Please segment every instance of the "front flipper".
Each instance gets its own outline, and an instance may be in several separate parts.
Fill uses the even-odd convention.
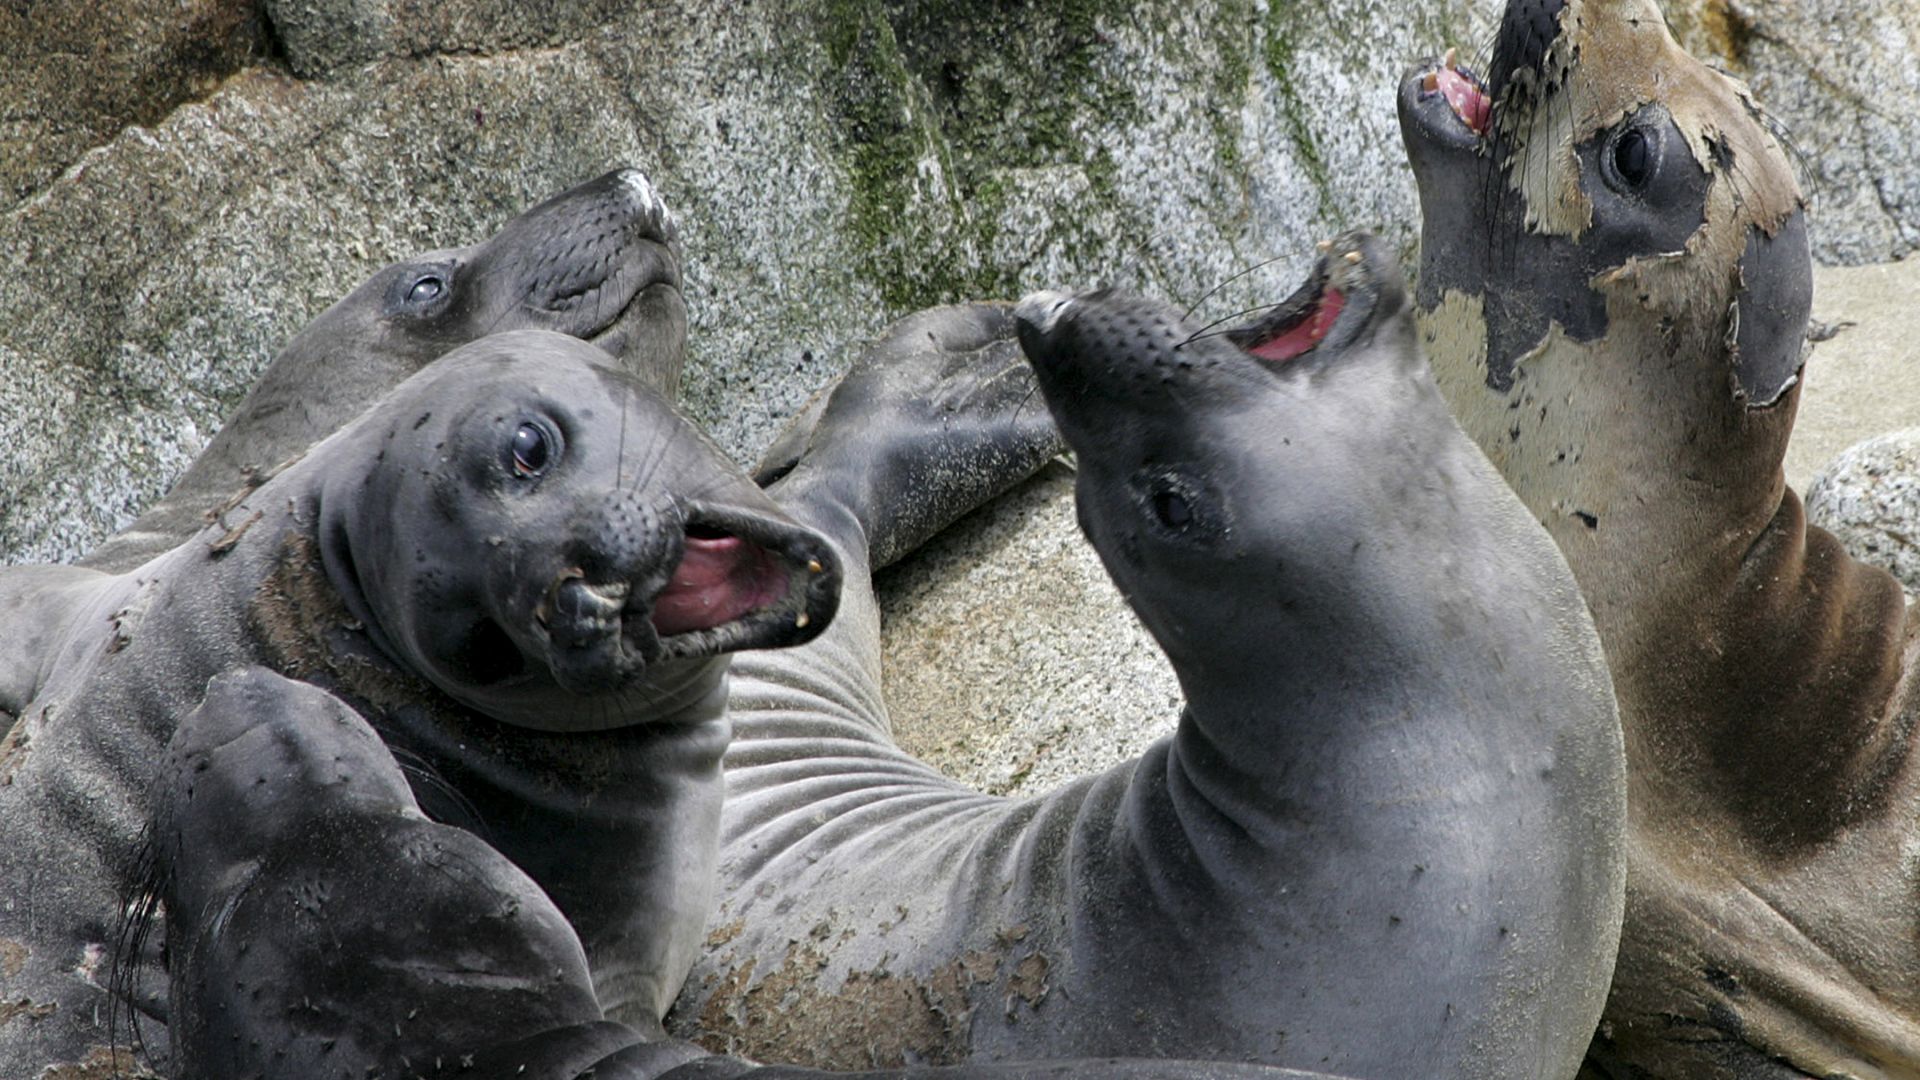
[[[580,942],[547,896],[511,863],[470,833],[425,820],[391,756],[366,722],[333,697],[260,668],[217,677],[201,707],[181,722],[160,771],[153,839],[156,898],[168,908],[174,1074],[204,1080],[259,1076],[407,1076],[452,1073],[481,1080],[540,1077],[549,1080],[823,1080],[836,1074],[784,1067],[760,1067],[605,1020],[595,1000]],[[1308,1080],[1313,1075],[1210,1062],[1094,1060],[966,1065],[913,1073],[934,1080],[1112,1077],[1130,1080]],[[905,1080],[905,1069],[857,1074],[872,1080]]]
[[[862,353],[836,386],[812,400],[777,439],[753,474],[764,485],[774,486],[784,503],[829,501],[845,509],[862,530],[873,570],[890,564],[957,519],[1034,473],[1064,447],[1015,340],[1011,305],[978,303],[929,309],[901,320]]]

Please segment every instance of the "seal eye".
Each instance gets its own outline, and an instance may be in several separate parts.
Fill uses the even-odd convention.
[[[1637,127],[1629,127],[1614,140],[1612,151],[1613,175],[1618,178],[1620,186],[1629,191],[1638,191],[1646,186],[1653,172],[1653,149],[1644,131]]]
[[[530,423],[521,423],[515,431],[511,441],[512,468],[516,476],[523,478],[531,478],[539,475],[547,469],[552,457],[550,441],[545,431],[538,425]]]
[[[411,286],[406,295],[407,303],[424,304],[429,303],[443,295],[446,290],[444,281],[436,275],[428,274],[417,279]]]
[[[1191,507],[1187,500],[1177,492],[1170,490],[1162,490],[1152,495],[1152,507],[1155,514],[1162,524],[1176,531],[1184,531],[1194,521]]]

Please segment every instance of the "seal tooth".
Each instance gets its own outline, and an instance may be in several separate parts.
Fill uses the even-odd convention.
[[[1042,334],[1049,333],[1064,310],[1074,302],[1074,296],[1054,291],[1040,291],[1031,294],[1021,300],[1015,310],[1015,318],[1025,322]]]

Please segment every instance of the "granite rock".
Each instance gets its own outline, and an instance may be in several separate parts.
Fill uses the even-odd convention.
[[[1912,148],[1920,143],[1920,4],[1875,0],[1667,0],[1668,20],[1689,50],[1748,82],[1794,153],[1814,204],[1810,233],[1817,258],[1827,263],[1862,264],[1900,258],[1920,245],[1920,174]]]
[[[0,557],[12,562],[69,559],[132,517],[197,452],[282,340],[376,266],[420,249],[469,243],[533,201],[619,163],[642,167],[676,210],[686,243],[692,342],[686,404],[727,447],[749,460],[791,412],[842,368],[859,342],[902,313],[934,303],[1112,282],[1148,289],[1218,317],[1285,295],[1320,235],[1373,224],[1409,248],[1416,205],[1394,131],[1392,88],[1410,57],[1486,35],[1467,0],[1430,0],[1415,7],[1361,0],[1332,12],[1239,0],[1204,10],[1172,2],[983,6],[952,0],[574,6],[559,20],[483,0],[453,0],[428,10],[396,0],[274,0],[269,56],[160,117],[128,123],[0,217],[0,358],[12,377],[0,386],[0,424],[10,450],[0,461]]]
[[[1892,571],[1910,596],[1920,591],[1920,429],[1909,428],[1868,439],[1842,452],[1815,477],[1807,492],[1808,519],[1835,534],[1854,557]]]

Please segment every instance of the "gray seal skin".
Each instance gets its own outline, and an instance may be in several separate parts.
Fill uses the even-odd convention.
[[[1348,236],[1274,315],[1225,336],[1200,336],[1164,306],[1126,295],[1036,296],[1019,307],[1018,334],[1060,427],[1078,455],[1080,519],[1111,574],[1171,659],[1190,701],[1176,733],[1136,761],[1030,800],[987,797],[961,788],[892,746],[881,691],[868,548],[897,546],[856,523],[871,520],[831,478],[858,470],[876,423],[848,424],[829,402],[798,465],[770,491],[842,546],[848,582],[835,626],[804,648],[735,660],[718,923],[670,1022],[714,1049],[829,1068],[1117,1054],[1234,1060],[1381,1077],[1571,1077],[1598,1017],[1614,955],[1624,876],[1623,752],[1602,655],[1563,560],[1447,415],[1417,352],[1401,278],[1377,242]],[[936,342],[946,348],[984,347],[979,335]]]
[[[214,677],[204,700],[175,730],[154,782],[149,889],[135,909],[135,939],[158,903],[173,913],[166,926],[173,1017],[167,1074],[195,1080],[237,1080],[244,1077],[395,1077],[449,1073],[467,1077],[632,1080],[751,1077],[780,1080],[834,1075],[715,1057],[687,1042],[651,1038],[602,1017],[584,951],[562,913],[532,879],[471,832],[428,820],[380,736],[351,708],[317,688],[257,667]],[[1102,1060],[914,1069],[923,1080],[1015,1080],[1043,1077],[1113,1077],[1128,1080],[1309,1080],[1317,1074],[1213,1063]]]
[[[686,333],[679,241],[669,211],[642,173],[621,168],[552,197],[510,221],[495,236],[469,247],[431,252],[385,267],[312,321],[280,351],[230,418],[164,497],[124,529],[79,559],[77,564],[111,572],[123,572],[171,549],[196,531],[238,490],[353,419],[396,384],[451,349],[488,334],[526,328],[552,330],[594,342],[671,401],[678,393]]]
[[[0,875],[10,893],[0,912],[1,1074],[12,1076],[103,1052],[107,1042],[100,965],[127,890],[152,773],[176,719],[195,704],[213,675],[254,664],[327,688],[367,718],[411,772],[430,813],[469,828],[521,868],[551,896],[583,942],[599,1004],[623,1023],[655,1031],[696,950],[710,907],[725,724],[725,652],[803,642],[831,621],[839,589],[836,556],[824,537],[793,522],[698,432],[593,345],[545,331],[517,331],[464,346],[428,367],[248,496],[219,524],[132,573],[116,576],[68,566],[0,571],[0,655],[35,659],[0,668],[0,708],[20,716],[0,749]],[[141,999],[141,1010],[164,1021],[165,1001]]]
[[[1783,476],[1812,287],[1804,202],[1789,159],[1745,87],[1686,55],[1647,0],[1532,0],[1508,5],[1486,84],[1425,64],[1400,89],[1401,120],[1424,211],[1419,308],[1436,376],[1456,415],[1559,544],[1592,608],[1618,693],[1629,775],[1628,893],[1619,964],[1589,1075],[1617,1080],[1762,1080],[1920,1076],[1919,764],[1914,755],[1916,627],[1891,576],[1850,559],[1830,534],[1810,526]]]

